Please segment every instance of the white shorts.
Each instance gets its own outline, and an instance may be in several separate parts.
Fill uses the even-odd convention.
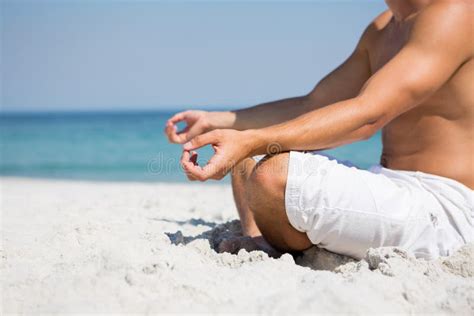
[[[412,252],[415,256],[427,259],[450,255],[461,246],[473,240],[473,203],[474,191],[454,180],[421,172],[399,171],[375,166],[367,170],[362,170],[317,152],[290,152],[289,165],[285,199],[286,212],[291,225],[300,232],[305,232],[312,243],[333,252],[348,255],[358,259],[363,258],[369,247],[398,246]]]

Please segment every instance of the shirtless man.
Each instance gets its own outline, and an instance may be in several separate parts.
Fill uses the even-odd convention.
[[[188,111],[176,114],[168,121],[165,131],[171,142],[184,144],[181,162],[191,180],[221,179],[233,167],[232,184],[236,204],[241,220],[244,238],[221,244],[221,250],[235,251],[242,247],[251,248],[249,242],[268,251],[301,251],[313,245],[360,259],[369,247],[398,246],[406,248],[417,256],[429,259],[448,255],[464,244],[473,241],[474,137],[474,54],[473,35],[474,5],[471,0],[386,0],[389,10],[381,14],[368,26],[351,56],[340,66],[327,76],[307,95],[274,102],[232,112]],[[380,165],[366,171],[351,167],[315,151],[369,138],[382,128],[383,151]],[[211,144],[216,152],[206,166],[201,167],[195,163],[197,155],[193,150]],[[181,121],[187,122],[187,128],[177,133],[176,124]],[[257,162],[251,156],[271,154]]]

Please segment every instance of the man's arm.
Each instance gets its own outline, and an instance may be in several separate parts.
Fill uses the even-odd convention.
[[[283,150],[300,150],[329,148],[359,140],[368,138],[394,118],[416,106],[429,97],[442,86],[465,61],[471,58],[470,31],[472,11],[470,5],[441,2],[425,9],[417,19],[413,27],[409,40],[396,56],[368,80],[359,94],[354,98],[332,104],[323,108],[314,110],[290,121],[266,128],[253,131],[253,136],[259,139],[254,154],[264,154],[268,143],[277,142]]]
[[[370,75],[370,68],[367,51],[367,39],[376,27],[374,22],[366,29],[354,51],[345,62],[319,82],[313,90],[307,95],[267,103],[236,111],[216,112],[194,111],[187,111],[178,113],[168,120],[165,131],[170,142],[179,143],[184,143],[198,135],[216,129],[230,129],[243,130],[261,128],[281,123],[290,120],[315,109],[320,108],[329,104],[356,96]],[[183,131],[177,131],[176,124],[182,121],[186,122],[187,126]]]
[[[231,129],[241,130],[261,128],[281,123],[295,118],[303,114],[336,102],[355,97],[370,76],[370,66],[366,44],[368,35],[375,26],[370,25],[363,34],[358,44],[353,52],[346,61],[320,81],[310,93],[304,96],[267,103],[248,108],[227,113],[232,123]]]
[[[461,2],[438,2],[419,14],[406,45],[382,68],[370,78],[356,97],[346,100],[337,102],[302,115],[290,121],[261,129],[241,131],[229,130],[216,130],[196,137],[183,146],[183,156],[181,162],[189,177],[203,181],[211,178],[220,179],[238,162],[248,156],[267,153],[268,145],[277,143],[282,151],[330,148],[354,141],[367,138],[394,118],[416,106],[428,98],[450,79],[460,66],[471,58],[473,53],[470,41],[472,6]],[[196,158],[197,154],[191,151],[211,143],[216,152],[207,165],[202,168],[192,163]]]

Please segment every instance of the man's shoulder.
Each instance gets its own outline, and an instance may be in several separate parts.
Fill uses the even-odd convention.
[[[366,48],[370,47],[372,43],[376,40],[380,33],[389,23],[393,16],[392,12],[390,10],[386,10],[380,14],[374,19],[369,23],[361,37],[360,45]]]
[[[464,27],[472,26],[472,22],[474,10],[474,1],[470,0],[437,0],[425,7],[415,18],[416,22],[420,21],[420,23],[425,22],[447,27],[451,26],[455,27],[466,26]]]
[[[433,33],[432,36],[443,35],[446,37],[459,38],[463,38],[466,45],[471,46],[474,53],[474,46],[471,41],[466,41],[466,38],[472,37],[474,10],[474,0],[437,0],[428,5],[414,16],[409,18],[414,21],[414,27],[417,31],[422,29],[425,36],[428,33]],[[370,50],[380,37],[383,36],[384,31],[393,19],[393,14],[390,10],[386,10],[373,19],[366,28],[359,43],[359,48],[363,48]]]
[[[472,33],[474,10],[474,5],[472,0],[468,1],[462,0],[438,0],[433,2],[425,8],[414,17],[414,22],[411,37],[419,43],[424,43],[435,42],[446,47],[455,47],[470,55],[473,53],[472,37]]]
[[[390,10],[386,10],[380,14],[374,19],[372,20],[367,29],[371,31],[379,31],[385,28],[388,24],[389,23],[393,16],[392,12]]]

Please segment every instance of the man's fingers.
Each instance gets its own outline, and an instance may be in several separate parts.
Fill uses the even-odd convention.
[[[220,153],[216,151],[216,153],[208,162],[202,169],[203,169],[202,175],[207,179],[220,179],[224,177],[231,169],[233,165],[233,161],[227,161],[224,156]]]
[[[186,137],[181,136],[179,132],[177,132],[177,129],[176,124],[186,119],[186,112],[180,112],[171,117],[166,123],[165,132],[167,136],[169,141],[175,143],[182,143],[186,141]]]
[[[191,152],[184,150],[182,158],[182,165],[187,175],[190,180],[194,180],[205,181],[209,179],[213,179],[217,180],[222,179],[231,169],[234,163],[227,161],[222,155],[218,153],[213,156],[204,167],[200,167],[197,163],[197,152]]]
[[[167,122],[168,123],[170,123],[174,125],[179,122],[184,120],[186,116],[186,112],[180,112],[171,117]]]
[[[177,141],[176,126],[171,123],[167,122],[165,129],[165,133],[167,137],[170,142],[175,142]]]
[[[185,128],[183,131],[178,133],[178,135],[180,139],[180,143],[184,143],[189,141],[195,137],[201,134],[202,132],[201,126],[197,123],[189,127]]]
[[[191,154],[190,161],[196,166],[198,166],[198,164],[197,160],[198,156],[197,152],[193,152],[195,151],[191,152]]]
[[[197,162],[197,157],[198,157],[196,152],[190,152],[185,150],[182,155],[181,164],[189,180],[195,180],[204,181],[210,178],[212,178],[204,170],[204,169],[199,166]]]
[[[181,164],[189,180],[193,181],[198,179],[194,176],[195,172],[194,168],[199,168],[196,163],[197,159],[197,153],[193,152],[192,154],[188,151],[183,151],[183,153],[181,159]]]
[[[193,138],[189,141],[183,145],[183,149],[189,151],[197,149],[209,144],[214,144],[218,139],[216,134],[215,131],[213,131],[200,135],[199,135]]]
[[[190,138],[188,134],[189,128],[189,127],[184,128],[182,131],[177,132],[177,128],[174,124],[170,123],[167,123],[167,125],[165,128],[165,132],[167,136],[169,141],[175,143],[180,143],[180,144],[184,143]]]
[[[179,135],[189,133],[187,132],[191,129],[190,128],[188,124],[186,127],[176,133]]]

